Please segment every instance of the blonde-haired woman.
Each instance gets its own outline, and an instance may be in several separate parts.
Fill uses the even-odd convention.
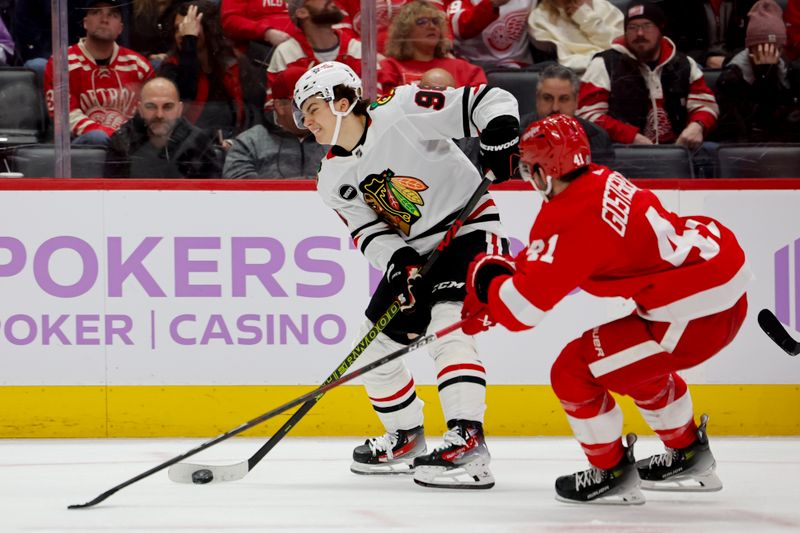
[[[580,73],[586,69],[593,55],[610,48],[613,40],[623,34],[623,13],[607,0],[541,0],[536,8],[532,11],[528,20],[530,38],[535,40],[552,42],[557,48],[558,63]]]
[[[464,60],[453,57],[450,53],[452,43],[447,37],[446,15],[436,5],[424,0],[414,0],[404,6],[392,21],[385,50],[386,58],[379,64],[378,81],[383,92],[400,85],[418,82],[424,73],[433,68],[441,68],[451,73],[455,80],[457,86],[474,85],[488,82],[481,68]]]

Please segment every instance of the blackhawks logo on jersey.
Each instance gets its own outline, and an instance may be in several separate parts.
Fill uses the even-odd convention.
[[[388,94],[378,97],[375,102],[370,104],[370,109],[375,109],[380,106],[384,105],[391,101],[395,94],[395,90],[393,87]]]
[[[359,188],[362,192],[367,203],[379,216],[406,235],[410,234],[411,226],[421,217],[421,213],[417,206],[423,206],[424,202],[419,192],[426,190],[428,186],[418,179],[404,176],[396,176],[392,170],[387,169],[380,174],[371,174],[360,183]]]

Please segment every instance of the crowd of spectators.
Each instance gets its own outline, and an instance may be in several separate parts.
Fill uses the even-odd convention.
[[[535,73],[528,89],[535,98],[535,111],[521,117],[522,126],[551,113],[576,115],[589,137],[595,161],[613,165],[615,144],[681,144],[693,154],[697,176],[712,177],[714,153],[721,142],[800,143],[800,0],[376,0],[377,80],[380,95],[409,82],[433,88],[487,83],[493,72]],[[361,73],[361,0],[68,0],[69,125],[73,144],[99,145],[107,150],[106,177],[201,178],[312,178],[326,149],[293,123],[291,97],[294,83],[307,68],[325,60],[342,61]],[[36,71],[50,116],[55,106],[49,0],[16,0],[0,21],[0,64]],[[460,142],[468,156],[472,144]]]

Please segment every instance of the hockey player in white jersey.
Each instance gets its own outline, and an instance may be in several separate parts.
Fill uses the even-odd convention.
[[[416,274],[428,255],[438,244],[483,178],[451,139],[480,135],[483,167],[494,172],[496,182],[506,180],[516,171],[519,133],[518,108],[515,98],[503,90],[482,86],[438,91],[402,86],[371,104],[361,99],[361,81],[351,69],[339,62],[324,62],[310,69],[295,85],[294,100],[298,125],[309,129],[319,143],[332,146],[319,169],[318,190],[323,199],[345,222],[355,243],[371,263],[385,273],[366,310],[366,320],[357,338],[361,338],[396,299],[402,308],[353,366],[360,366],[398,349],[429,331],[435,331],[458,321],[465,293],[466,268],[474,256],[508,249],[497,208],[487,192],[423,279]],[[355,448],[351,471],[362,474],[413,473],[415,482],[424,486],[454,488],[490,488],[495,485],[483,431],[486,376],[472,337],[459,332],[431,346],[440,399],[448,427],[443,444],[427,454],[423,424],[423,402],[416,396],[413,377],[400,359],[364,375],[363,382],[373,407],[387,432]]]

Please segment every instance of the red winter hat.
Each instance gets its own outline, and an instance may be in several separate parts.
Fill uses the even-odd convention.
[[[292,99],[295,85],[301,76],[306,72],[305,68],[298,66],[291,66],[277,74],[271,86],[273,99]]]
[[[787,39],[786,27],[782,17],[782,9],[776,4],[774,0],[759,0],[748,13],[749,19],[746,31],[745,46],[749,47],[760,44],[768,43],[780,46],[784,46]]]

